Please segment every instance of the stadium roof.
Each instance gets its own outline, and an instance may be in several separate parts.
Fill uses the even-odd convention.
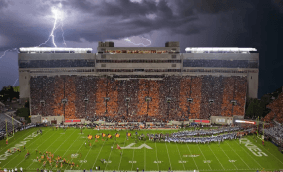
[[[184,50],[187,52],[197,53],[210,52],[233,52],[237,53],[238,52],[244,52],[257,51],[257,49],[253,48],[247,48],[231,47],[188,47]]]
[[[20,48],[20,52],[28,52],[26,53],[36,52],[40,53],[41,52],[55,52],[53,53],[60,52],[64,52],[68,53],[66,52],[79,53],[86,53],[90,51],[91,53],[93,49],[91,48],[73,48],[57,47],[28,47],[26,48]]]

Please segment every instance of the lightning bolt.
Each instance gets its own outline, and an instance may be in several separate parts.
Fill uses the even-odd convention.
[[[5,56],[6,52],[12,51],[16,51],[19,52],[18,49],[19,48],[14,48],[12,49],[8,49],[4,51],[4,52],[0,57],[0,59]]]
[[[133,42],[127,37],[128,38],[123,39],[126,41],[131,43],[135,45],[141,45],[145,47],[151,45],[151,41],[150,40],[143,37],[142,38],[147,40],[147,41],[150,43],[146,45],[142,43],[139,43],[137,44]]]
[[[48,38],[45,42],[39,45],[40,46],[46,44],[50,39],[51,38],[52,38],[52,42],[55,47],[57,47],[56,43],[55,42],[55,38],[54,31],[58,28],[56,27],[57,23],[57,20],[60,19],[61,23],[61,28],[63,40],[63,43],[66,47],[67,45],[64,38],[63,22],[63,18],[62,15],[63,15],[62,11],[59,10],[62,8],[62,4],[60,2],[59,7],[59,9],[55,7],[52,8],[53,18],[54,16],[54,22],[53,27],[51,33]],[[0,57],[0,59],[4,57],[6,53],[6,52],[13,51],[17,51],[19,54],[18,48],[12,48],[14,49],[9,49],[5,50],[3,54]]]
[[[12,49],[8,49],[4,51],[4,52],[0,57],[0,59],[6,55],[6,52],[13,51],[17,51],[19,54],[18,48],[14,48]],[[18,78],[13,85],[14,87],[17,82],[18,80]]]
[[[57,47],[56,43],[55,42],[55,38],[54,31],[58,28],[56,27],[57,25],[57,20],[60,19],[61,23],[61,28],[63,40],[63,43],[66,47],[67,45],[64,38],[63,21],[62,13],[63,14],[60,10],[62,7],[62,5],[60,2],[59,7],[60,9],[56,8],[53,7],[52,10],[53,15],[54,19],[54,22],[52,30],[47,40],[43,43],[38,46],[40,46],[46,44],[50,39],[51,38],[52,38],[52,42],[55,47]],[[14,49],[9,49],[5,50],[3,54],[0,57],[1,60],[6,54],[6,52],[13,51],[17,51],[19,54],[18,48],[12,48]],[[18,79],[14,82],[13,87],[17,83],[19,79]]]
[[[60,2],[59,7],[60,8],[53,7],[52,10],[54,21],[53,27],[51,32],[47,40],[43,43],[38,46],[40,46],[46,44],[50,39],[51,38],[52,40],[52,44],[53,42],[54,47],[58,47],[57,46],[55,42],[55,38],[54,31],[58,28],[57,25],[57,21],[60,20],[61,26],[62,35],[63,39],[63,43],[66,47],[67,45],[64,38],[63,21],[63,13],[60,9],[62,8],[62,4]]]
[[[19,79],[17,79],[13,85],[14,87],[15,85]]]
[[[61,29],[62,33],[63,43],[65,46],[66,48],[67,46],[67,45],[64,38],[64,34],[63,25],[63,21],[61,19]]]

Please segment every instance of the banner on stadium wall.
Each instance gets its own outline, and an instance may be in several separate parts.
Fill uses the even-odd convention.
[[[72,122],[81,122],[81,120],[65,120],[65,123]]]
[[[210,123],[210,120],[194,120],[194,122],[199,123]]]
[[[225,119],[223,118],[216,118],[216,122],[220,122],[224,123],[225,121]]]

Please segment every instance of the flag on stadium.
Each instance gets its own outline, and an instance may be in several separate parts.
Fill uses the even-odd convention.
[[[103,133],[102,132],[102,137],[105,137],[107,135]]]
[[[108,138],[112,138],[112,135],[108,134]]]
[[[100,136],[98,135],[96,135],[95,138],[100,138]]]
[[[120,137],[120,134],[116,133],[115,135],[116,137]]]
[[[119,145],[117,143],[117,148],[115,149],[121,149]]]
[[[131,133],[127,133],[127,136],[131,136]]]
[[[88,139],[92,140],[91,139],[94,137],[92,135],[88,135]]]

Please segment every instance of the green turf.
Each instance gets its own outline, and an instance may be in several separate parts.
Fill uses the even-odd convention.
[[[109,139],[108,141],[103,141],[100,137],[96,143],[95,139],[91,140],[92,148],[88,145],[87,135],[90,134],[94,136],[98,133],[111,133],[113,136],[116,131],[113,131],[83,129],[83,134],[80,134],[80,130],[71,128],[65,131],[62,129],[53,131],[53,128],[43,128],[43,134],[27,140],[25,151],[21,146],[22,153],[17,152],[7,157],[6,161],[0,159],[0,170],[4,168],[10,169],[15,167],[19,168],[21,167],[26,171],[36,171],[37,168],[42,169],[42,163],[36,162],[36,157],[40,155],[34,151],[37,149],[42,152],[46,151],[50,151],[57,156],[61,156],[74,162],[80,166],[72,169],[74,170],[93,169],[97,166],[102,170],[116,171],[121,170],[134,171],[138,168],[147,171],[168,171],[169,166],[174,171],[188,171],[192,170],[207,171],[239,171],[276,170],[283,169],[283,156],[273,144],[266,141],[264,147],[259,140],[256,142],[251,135],[247,137],[251,142],[268,155],[259,157],[254,155],[244,144],[240,144],[238,140],[225,141],[219,145],[218,143],[205,144],[196,144],[153,142],[148,140],[144,141],[139,141],[132,147],[138,147],[144,143],[153,149],[141,148],[143,149],[123,149],[119,150],[115,149],[117,144],[123,147],[135,142],[135,135],[132,130],[132,136],[126,141],[126,131],[118,131],[122,137]],[[28,136],[36,132],[38,128],[34,128],[16,133],[14,137],[10,138],[8,146],[3,139],[0,142],[0,155],[3,155],[10,148],[21,142]],[[168,133],[174,132],[177,130],[168,130],[164,131],[156,130],[142,130],[137,133],[155,133],[159,132]],[[70,166],[64,165],[61,170],[70,170]],[[24,159],[27,149],[31,154],[28,158]],[[78,154],[77,158],[71,158],[71,154]],[[48,162],[45,169],[52,169]],[[100,159],[104,159],[110,163],[102,163]],[[188,157],[195,154],[198,157]],[[57,170],[53,165],[53,171]],[[115,147],[112,152],[111,146]],[[122,157],[120,154],[122,151]]]

